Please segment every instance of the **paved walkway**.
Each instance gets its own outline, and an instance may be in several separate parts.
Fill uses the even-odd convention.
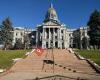
[[[44,59],[48,59],[52,60],[52,50],[45,50],[42,56],[36,56],[38,55],[34,53],[36,52],[34,52],[26,57],[26,58],[21,60],[17,62],[12,66],[10,70],[5,73],[0,78],[0,80],[31,80],[37,77],[43,77],[55,75],[61,75],[73,78],[77,79],[75,78],[79,77],[84,78],[88,80],[100,80],[100,75],[96,73],[96,72],[85,60],[81,60],[77,59],[77,57],[73,54],[68,52],[67,50],[63,49],[55,49],[53,50],[54,54],[54,63],[55,61],[54,70],[53,72],[53,65],[51,64],[45,64],[43,69],[43,61]],[[45,58],[45,56],[48,52],[47,58]],[[70,80],[72,79],[67,79]],[[66,78],[65,80],[67,80]]]

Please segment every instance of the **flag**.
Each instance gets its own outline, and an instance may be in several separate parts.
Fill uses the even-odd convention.
[[[43,54],[44,50],[41,48],[37,48],[35,51],[38,56],[41,56]]]

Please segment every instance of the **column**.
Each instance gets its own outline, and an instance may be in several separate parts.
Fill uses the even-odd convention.
[[[63,47],[64,49],[65,47],[65,29],[63,29],[63,44],[64,42]]]
[[[44,29],[43,27],[42,38],[42,48],[44,48]]]
[[[55,28],[53,28],[53,46],[55,49]]]
[[[44,29],[43,27],[42,39],[44,40]]]
[[[62,48],[62,44],[61,35],[61,29],[59,29],[59,47]]]
[[[44,48],[46,48],[46,28],[44,28],[44,40],[43,38],[44,42],[43,40],[44,44]]]
[[[46,28],[44,28],[44,41],[46,38],[46,34],[45,36],[46,30]]]
[[[58,49],[59,47],[59,40],[60,42],[59,35],[59,29],[58,27],[57,31],[58,43]]]
[[[49,49],[51,47],[50,44],[50,27],[49,30],[49,36],[48,45]]]

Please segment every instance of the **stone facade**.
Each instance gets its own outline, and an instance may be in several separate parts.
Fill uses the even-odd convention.
[[[81,49],[84,48],[86,49],[89,48],[89,37],[87,31],[88,33],[88,27],[80,27],[80,28],[74,31],[73,34],[73,38],[74,36],[73,41],[73,47]]]
[[[14,27],[13,36],[13,40],[12,44],[14,45],[19,38],[21,42],[24,43],[24,39],[25,41],[24,37],[28,34],[32,32],[34,30],[29,29],[25,29],[20,27],[16,27],[15,29]]]

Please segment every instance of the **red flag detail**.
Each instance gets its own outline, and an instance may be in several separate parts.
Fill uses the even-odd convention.
[[[36,50],[36,54],[39,56],[41,56],[43,52],[43,49],[41,48],[37,48]]]

